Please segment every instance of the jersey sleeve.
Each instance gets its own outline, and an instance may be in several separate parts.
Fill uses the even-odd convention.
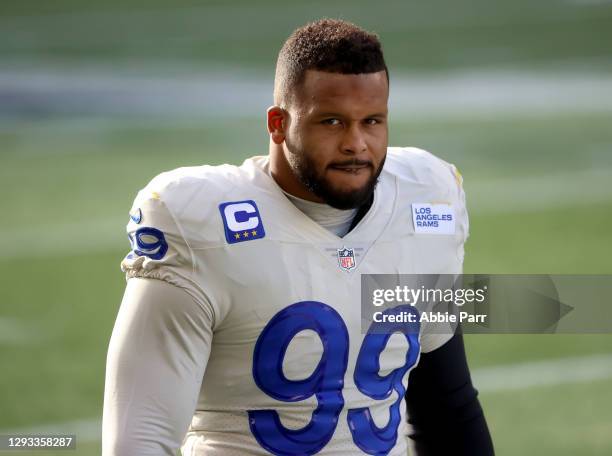
[[[165,173],[153,179],[137,196],[131,209],[127,230],[131,250],[121,263],[121,268],[126,275],[127,285],[108,348],[105,390],[103,428],[103,456],[116,456],[132,454],[174,455],[182,442],[194,412],[203,377],[209,359],[216,314],[208,285],[196,276],[195,259],[190,240],[171,206],[185,197],[185,191],[174,176]]]
[[[212,317],[182,289],[159,280],[132,278],[128,282],[110,341],[107,358],[104,399],[102,452],[103,456],[152,455],[174,456],[184,438],[193,415],[212,344]]]
[[[131,247],[130,251],[121,263],[121,269],[126,275],[126,279],[133,278],[149,278],[164,281],[183,289],[201,306],[212,308],[208,295],[198,282],[196,278],[195,263],[192,250],[188,240],[184,235],[180,223],[164,200],[165,185],[160,185],[157,178],[146,187],[138,193],[130,212],[130,219],[127,226],[127,233]]]
[[[457,255],[461,263],[461,270],[457,273],[462,273],[465,250],[465,243],[469,236],[469,221],[466,204],[466,199],[465,192],[463,188],[463,178],[461,174],[454,165],[439,159],[442,163],[443,169],[442,173],[445,178],[441,180],[447,188],[448,192],[451,196],[451,202],[454,207],[454,212],[456,219],[456,234],[458,238],[457,251]],[[421,345],[421,352],[426,353],[431,352],[442,346],[451,339],[455,332],[456,328],[456,324],[442,322],[438,323],[427,322],[424,323],[420,341]]]

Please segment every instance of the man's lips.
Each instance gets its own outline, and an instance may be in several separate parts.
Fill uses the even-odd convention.
[[[345,162],[333,163],[327,166],[332,169],[337,170],[356,173],[360,170],[367,168],[372,167],[372,163],[368,161],[353,161],[349,162]]]

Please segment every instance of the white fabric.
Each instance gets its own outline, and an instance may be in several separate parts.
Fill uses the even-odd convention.
[[[211,315],[194,301],[185,291],[164,281],[149,279],[135,278],[128,281],[121,307],[116,321],[108,351],[103,418],[103,455],[173,455],[182,442],[196,407],[198,393],[211,347],[212,335]]]
[[[461,274],[465,239],[468,235],[468,222],[463,191],[455,167],[420,149],[390,148],[371,209],[356,228],[341,238],[317,224],[291,203],[265,171],[267,157],[254,157],[239,167],[231,166],[183,168],[158,176],[137,196],[132,210],[141,209],[142,221],[128,223],[128,232],[133,238],[140,227],[151,227],[161,231],[169,248],[159,259],[131,254],[121,264],[129,280],[109,348],[105,391],[103,456],[171,455],[176,449],[191,419],[182,450],[184,456],[270,454],[258,443],[249,426],[248,410],[276,410],[284,427],[297,430],[308,424],[317,402],[314,396],[290,404],[273,398],[260,389],[253,378],[254,346],[271,318],[288,307],[301,301],[317,301],[333,308],[347,328],[348,356],[342,391],[344,405],[332,437],[319,454],[348,455],[363,454],[355,444],[347,420],[348,410],[367,407],[375,423],[383,427],[389,418],[389,409],[396,400],[396,392],[381,400],[373,400],[359,389],[353,377],[358,354],[364,338],[360,317],[360,274],[424,273]],[[257,206],[266,237],[228,244],[220,210],[221,203],[253,201]],[[282,371],[288,379],[308,378],[325,352],[321,340],[314,331],[302,331],[293,338],[282,361]],[[452,205],[457,218],[456,231],[453,235],[415,234],[410,204],[442,201]],[[380,357],[381,375],[403,366],[408,343],[403,336],[393,334]],[[420,340],[421,353],[433,350],[445,343],[452,334],[437,334],[423,325]],[[399,439],[389,455],[405,455],[407,451],[404,401],[400,401]],[[356,265],[349,273],[339,267],[337,252],[345,247],[354,250]]]

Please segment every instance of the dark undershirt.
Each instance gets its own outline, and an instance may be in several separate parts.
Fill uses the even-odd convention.
[[[489,456],[494,455],[493,445],[484,414],[477,396],[477,390],[473,387],[465,353],[462,334],[456,333],[446,344],[431,352],[422,354],[419,363],[410,373],[406,398],[408,421],[410,429],[409,436],[413,440],[414,452],[417,456],[451,455],[456,456]]]

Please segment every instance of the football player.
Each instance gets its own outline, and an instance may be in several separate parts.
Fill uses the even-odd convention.
[[[323,19],[295,30],[282,47],[277,60],[273,105],[268,111],[269,155],[250,158],[240,166],[206,166],[177,169],[157,176],[136,196],[127,229],[133,248],[121,264],[128,280],[108,351],[103,420],[103,456],[173,455],[180,446],[184,455],[404,455],[465,455],[491,455],[493,450],[485,419],[470,378],[460,334],[432,332],[424,324],[416,334],[400,330],[382,337],[360,331],[360,274],[434,273],[461,274],[468,222],[460,176],[453,166],[418,148],[388,148],[387,108],[390,79],[378,38],[349,22]],[[432,208],[433,202],[445,202],[448,223],[425,227],[414,221],[412,207]]]

